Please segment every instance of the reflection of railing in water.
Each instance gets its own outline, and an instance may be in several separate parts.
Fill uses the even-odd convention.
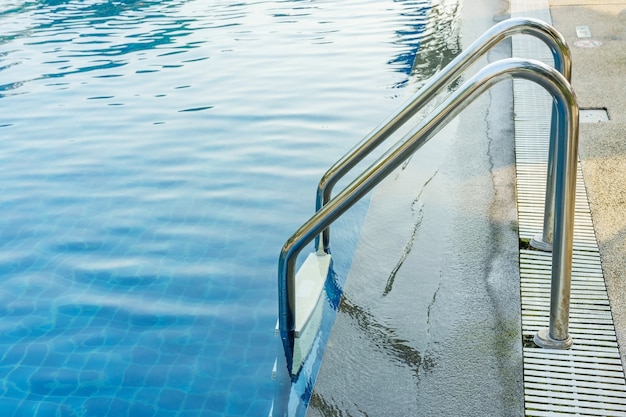
[[[325,175],[318,190],[318,212],[288,239],[282,249],[279,260],[279,328],[289,372],[292,373],[295,332],[296,304],[295,259],[304,247],[323,233],[322,242],[317,241],[317,251],[320,256],[329,256],[329,238],[326,232],[330,224],[364,196],[422,146],[477,97],[497,82],[509,77],[527,79],[543,86],[555,98],[553,129],[550,148],[558,151],[547,183],[555,183],[554,227],[556,239],[553,255],[551,312],[549,329],[536,335],[536,342],[544,347],[567,348],[572,345],[568,331],[571,272],[578,129],[578,107],[567,78],[571,72],[568,48],[559,33],[543,22],[527,19],[516,19],[499,23],[476,42],[422,89],[426,94],[418,92],[408,105],[395,114],[351,153],[338,162],[329,172],[333,171],[332,181]],[[337,178],[343,175],[400,126],[430,97],[453,80],[479,56],[506,37],[515,33],[523,33],[535,35],[546,42],[554,54],[555,64],[566,76],[540,62],[513,58],[499,61],[485,67],[453,93],[425,119],[398,142],[392,150],[373,164],[335,197],[330,200],[330,192]]]
[[[460,2],[456,1],[450,3],[445,1],[440,1],[433,4],[430,11],[428,24],[419,47],[419,51],[412,63],[411,73],[413,81],[423,83],[449,64],[453,59],[461,53],[462,49],[460,39],[460,31],[461,7]]]
[[[461,52],[460,32],[461,22],[461,0],[440,0],[426,1],[404,0],[393,0],[401,7],[400,16],[406,20],[405,24],[396,30],[396,38],[393,43],[400,48],[400,52],[387,63],[396,71],[404,73],[410,77],[410,83],[420,85],[443,68]],[[409,77],[397,83],[394,87],[403,86],[409,82]]]

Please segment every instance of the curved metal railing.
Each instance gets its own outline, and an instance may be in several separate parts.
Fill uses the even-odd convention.
[[[453,82],[469,67],[501,41],[516,34],[532,35],[543,41],[552,52],[555,67],[569,82],[571,78],[571,60],[569,48],[563,36],[550,25],[540,20],[529,18],[512,18],[499,23],[486,32],[431,79],[398,110],[384,121],[357,145],[333,165],[321,178],[318,185],[316,199],[316,211],[321,209],[331,198],[333,188],[339,180],[394,133],[439,93]],[[546,196],[546,211],[543,237],[534,237],[539,249],[551,250],[553,215],[553,172],[551,163],[554,150],[552,146],[556,137],[557,121],[553,118],[549,156],[548,180]],[[316,238],[315,246],[317,251],[329,252],[330,240],[330,228],[325,228],[322,233],[322,239]],[[557,114],[553,108],[553,115]],[[547,243],[541,245],[542,241]]]
[[[552,268],[551,303],[549,328],[541,331],[535,336],[536,343],[543,347],[568,348],[571,344],[568,328],[571,279],[578,134],[578,107],[575,95],[567,79],[558,71],[540,62],[515,58],[508,58],[488,65],[468,80],[447,98],[427,117],[401,139],[395,149],[375,162],[342,191],[319,210],[290,237],[283,246],[279,259],[278,274],[279,296],[279,328],[288,368],[291,373],[293,361],[295,310],[295,260],[302,249],[420,148],[475,99],[497,82],[510,77],[530,80],[542,86],[553,96],[559,124],[554,167],[555,189],[554,244]]]

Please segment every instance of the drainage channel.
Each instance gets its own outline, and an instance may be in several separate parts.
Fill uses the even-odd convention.
[[[626,385],[595,235],[580,164],[578,168],[571,300],[570,309],[570,334],[575,342],[571,350],[549,350],[536,347],[532,341],[534,334],[549,323],[551,268],[551,254],[524,248],[520,248],[520,263],[523,347],[525,412],[527,416],[580,415],[599,415],[626,416]],[[551,98],[539,88],[525,81],[514,81],[514,97],[518,212],[520,241],[525,241],[542,232],[550,122]],[[551,21],[548,5],[545,0],[519,0],[511,2],[512,17],[525,16]],[[513,56],[530,57],[551,63],[550,52],[532,38],[513,38]]]

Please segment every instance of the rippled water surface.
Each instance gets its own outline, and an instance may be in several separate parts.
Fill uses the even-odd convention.
[[[11,416],[264,416],[270,411],[274,388],[271,372],[278,345],[273,334],[277,311],[276,266],[279,251],[286,238],[312,213],[315,185],[324,170],[397,107],[410,89],[411,68],[430,9],[430,1],[327,0],[319,1],[142,1],[50,0],[0,2],[0,349],[0,415]],[[343,227],[349,236],[356,234],[347,223]]]

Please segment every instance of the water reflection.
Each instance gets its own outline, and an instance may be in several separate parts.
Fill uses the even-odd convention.
[[[421,379],[436,368],[438,357],[428,348],[420,352],[415,343],[398,336],[399,331],[383,323],[364,306],[347,297],[343,297],[339,310],[350,321],[349,330],[344,327],[340,340],[334,340],[342,345],[347,344],[355,347],[350,350],[335,351],[326,361],[331,361],[339,370],[343,366],[351,366],[353,371],[349,376],[361,375],[364,381],[356,386],[343,386],[339,383],[330,390],[325,391],[325,386],[315,390],[312,394],[309,407],[325,417],[363,414],[358,398],[361,393],[365,392],[366,382],[372,380],[372,369],[371,364],[377,361],[384,361],[386,369],[391,371],[397,379],[393,383],[400,381],[414,385],[412,387],[405,386],[401,389],[414,390],[416,396]],[[379,392],[366,394],[368,398],[386,398],[379,393],[384,392],[387,388],[374,383]],[[345,393],[356,402],[352,403],[342,401]],[[391,388],[392,392],[397,388]]]
[[[400,15],[403,21],[407,22],[405,26],[401,29],[396,31],[397,39],[394,43],[401,47],[401,52],[387,63],[392,66],[398,71],[409,75],[421,45],[425,40],[426,33],[425,32],[429,18],[429,13],[431,6],[423,1],[409,0],[394,0],[394,3],[400,4],[402,8]]]
[[[412,75],[415,81],[422,82],[426,80],[438,72],[456,57],[461,51],[460,32],[461,2],[458,0],[441,0],[433,3],[428,20],[428,26],[424,33],[424,37],[419,50],[412,65]]]
[[[111,69],[127,65],[130,61],[149,51],[159,51],[158,57],[183,53],[200,46],[205,41],[189,39],[186,43],[180,40],[191,35],[195,29],[196,19],[179,14],[186,1],[153,1],[143,0],[112,2],[80,2],[73,0],[48,0],[35,3],[25,3],[14,9],[7,9],[0,13],[0,19],[7,21],[17,18],[14,24],[4,24],[4,35],[0,36],[0,46],[10,44],[14,47],[0,54],[0,72],[28,62],[30,70],[37,67],[35,60],[40,58],[43,72],[24,78],[27,71],[20,72],[14,71],[5,74],[9,77],[22,77],[0,85],[0,92],[14,92],[26,83],[43,79],[64,77],[71,74]],[[53,70],[46,71],[50,66],[54,66]]]
[[[405,24],[401,29],[396,31],[396,39],[393,43],[398,46],[401,51],[387,63],[396,71],[411,76],[412,81],[422,82],[436,73],[461,52],[459,32],[461,4],[459,0],[434,0],[432,4],[419,0],[393,0],[401,5],[400,17]],[[395,88],[404,87],[409,81],[408,77],[394,86]]]
[[[428,352],[422,353],[411,345],[409,341],[398,337],[397,330],[390,327],[380,322],[370,313],[364,308],[356,304],[346,297],[342,301],[340,307],[340,311],[348,315],[353,321],[357,323],[358,329],[366,338],[370,340],[373,346],[377,346],[382,352],[387,354],[396,361],[411,369],[418,381],[422,372],[429,372],[435,365],[435,360]]]
[[[25,3],[14,9],[8,9],[0,13],[0,17],[9,16],[21,12],[21,19],[20,23],[26,26],[0,37],[0,43],[6,43],[13,40],[25,37],[41,37],[45,39],[42,43],[48,43],[63,42],[63,40],[55,39],[50,40],[48,36],[60,34],[65,30],[73,28],[93,28],[97,30],[103,29],[102,24],[112,27],[125,23],[133,23],[133,17],[139,13],[144,20],[167,17],[163,10],[179,7],[185,2],[177,1],[125,1],[115,2],[105,1],[97,3],[89,2],[81,2],[74,0],[62,0],[54,1],[49,0],[33,3]],[[86,36],[82,34],[68,32],[68,35]]]
[[[240,25],[251,12],[248,4],[213,4],[201,9],[184,0],[157,1],[153,0],[130,0],[115,2],[105,1],[89,3],[72,0],[45,0],[37,2],[27,2],[0,10],[0,20],[7,19],[3,22],[4,34],[0,34],[0,46],[24,39],[24,46],[33,47],[45,57],[43,64],[56,66],[54,70],[26,78],[0,84],[0,92],[15,90],[33,80],[63,77],[70,74],[115,68],[129,64],[131,54],[139,54],[149,51],[162,51],[158,56],[182,54],[212,40],[209,35],[202,38],[191,36],[198,30]],[[387,63],[395,70],[414,77],[419,81],[429,78],[460,52],[459,27],[459,0],[439,0],[432,3],[421,0],[393,0],[400,8],[398,15],[401,29],[397,30],[394,43],[400,51]],[[19,53],[25,50],[19,47],[0,52],[0,72],[25,62]],[[305,14],[300,6],[294,6],[289,17],[294,20]],[[76,58],[99,57],[99,61],[76,62]],[[400,88],[408,83],[408,78],[394,85]],[[283,7],[280,12],[273,16],[286,17]],[[21,17],[11,25],[8,21],[16,16]],[[198,10],[204,15],[202,23],[198,18]],[[301,3],[301,1],[293,0],[287,3]],[[180,40],[187,37],[191,38],[184,42]]]

